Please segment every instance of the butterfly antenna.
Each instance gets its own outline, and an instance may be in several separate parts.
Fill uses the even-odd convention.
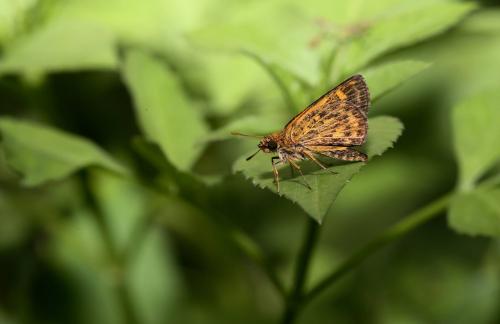
[[[257,135],[252,135],[244,134],[237,132],[231,132],[231,135],[239,136],[250,137],[257,138],[261,138],[265,136]]]
[[[260,152],[260,149],[258,150],[250,156],[247,158],[246,157],[246,161],[247,161],[253,158],[256,154]]]

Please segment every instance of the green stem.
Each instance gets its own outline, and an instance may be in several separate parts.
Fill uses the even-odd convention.
[[[256,61],[270,76],[279,88],[281,92],[286,105],[290,112],[294,115],[297,113],[296,106],[295,102],[291,93],[286,85],[278,74],[273,68],[269,62],[268,62],[260,56],[256,54],[246,50],[241,50],[241,53]]]
[[[338,281],[342,277],[347,274],[360,264],[367,258],[377,251],[405,235],[409,232],[437,216],[441,215],[451,200],[452,194],[447,194],[428,205],[414,212],[399,222],[389,228],[369,242],[362,248],[352,255],[317,284],[305,295],[302,301],[302,307],[316,297],[330,286]]]
[[[299,308],[302,301],[308,271],[313,251],[318,239],[320,226],[315,221],[308,217],[308,222],[302,246],[298,256],[295,272],[294,283],[290,294],[286,300],[284,312],[282,318],[282,324],[292,324],[296,319]]]
[[[121,256],[114,243],[113,242],[112,236],[104,215],[98,203],[91,187],[88,172],[85,172],[82,181],[82,187],[88,207],[92,210],[96,217],[97,224],[106,249],[106,252],[112,261],[117,267],[119,269],[116,288],[116,293],[122,308],[126,323],[129,324],[138,324],[139,322],[137,315],[135,312],[133,302],[126,284],[121,275],[125,266],[126,262]]]

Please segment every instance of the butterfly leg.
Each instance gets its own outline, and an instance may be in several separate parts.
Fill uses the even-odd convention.
[[[273,171],[274,176],[275,180],[275,183],[277,187],[277,190],[278,194],[280,192],[279,179],[279,175],[278,171],[276,167],[276,163],[279,163],[279,161],[277,162],[275,162],[275,160],[279,160],[281,159],[277,156],[273,157],[272,156],[271,160]]]
[[[300,166],[295,162],[292,160],[288,160],[289,163],[293,170],[294,168],[297,169],[300,174],[302,178],[304,183],[309,190],[312,190],[312,188],[307,181],[304,175],[301,170]]]
[[[325,166],[315,157],[314,158],[314,154],[306,151],[305,151],[303,152],[305,156],[314,162],[323,169],[328,171],[329,172],[333,174],[337,174],[338,173],[330,170]]]

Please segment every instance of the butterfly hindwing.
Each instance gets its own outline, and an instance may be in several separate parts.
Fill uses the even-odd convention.
[[[349,147],[339,146],[312,146],[307,149],[315,154],[317,154],[344,161],[366,161],[367,159],[366,154],[357,151]]]

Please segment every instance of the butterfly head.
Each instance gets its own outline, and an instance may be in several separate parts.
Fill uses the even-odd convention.
[[[242,134],[237,132],[232,132],[233,135],[244,136],[257,137],[261,138],[261,139],[258,145],[259,150],[258,150],[253,154],[246,159],[247,161],[253,158],[258,152],[262,151],[266,153],[276,152],[278,148],[278,144],[282,135],[280,132],[273,133],[269,135],[265,136],[258,136]]]
[[[266,153],[276,152],[277,148],[278,148],[278,144],[276,139],[275,136],[271,135],[264,137],[259,143],[258,145],[259,149]]]

